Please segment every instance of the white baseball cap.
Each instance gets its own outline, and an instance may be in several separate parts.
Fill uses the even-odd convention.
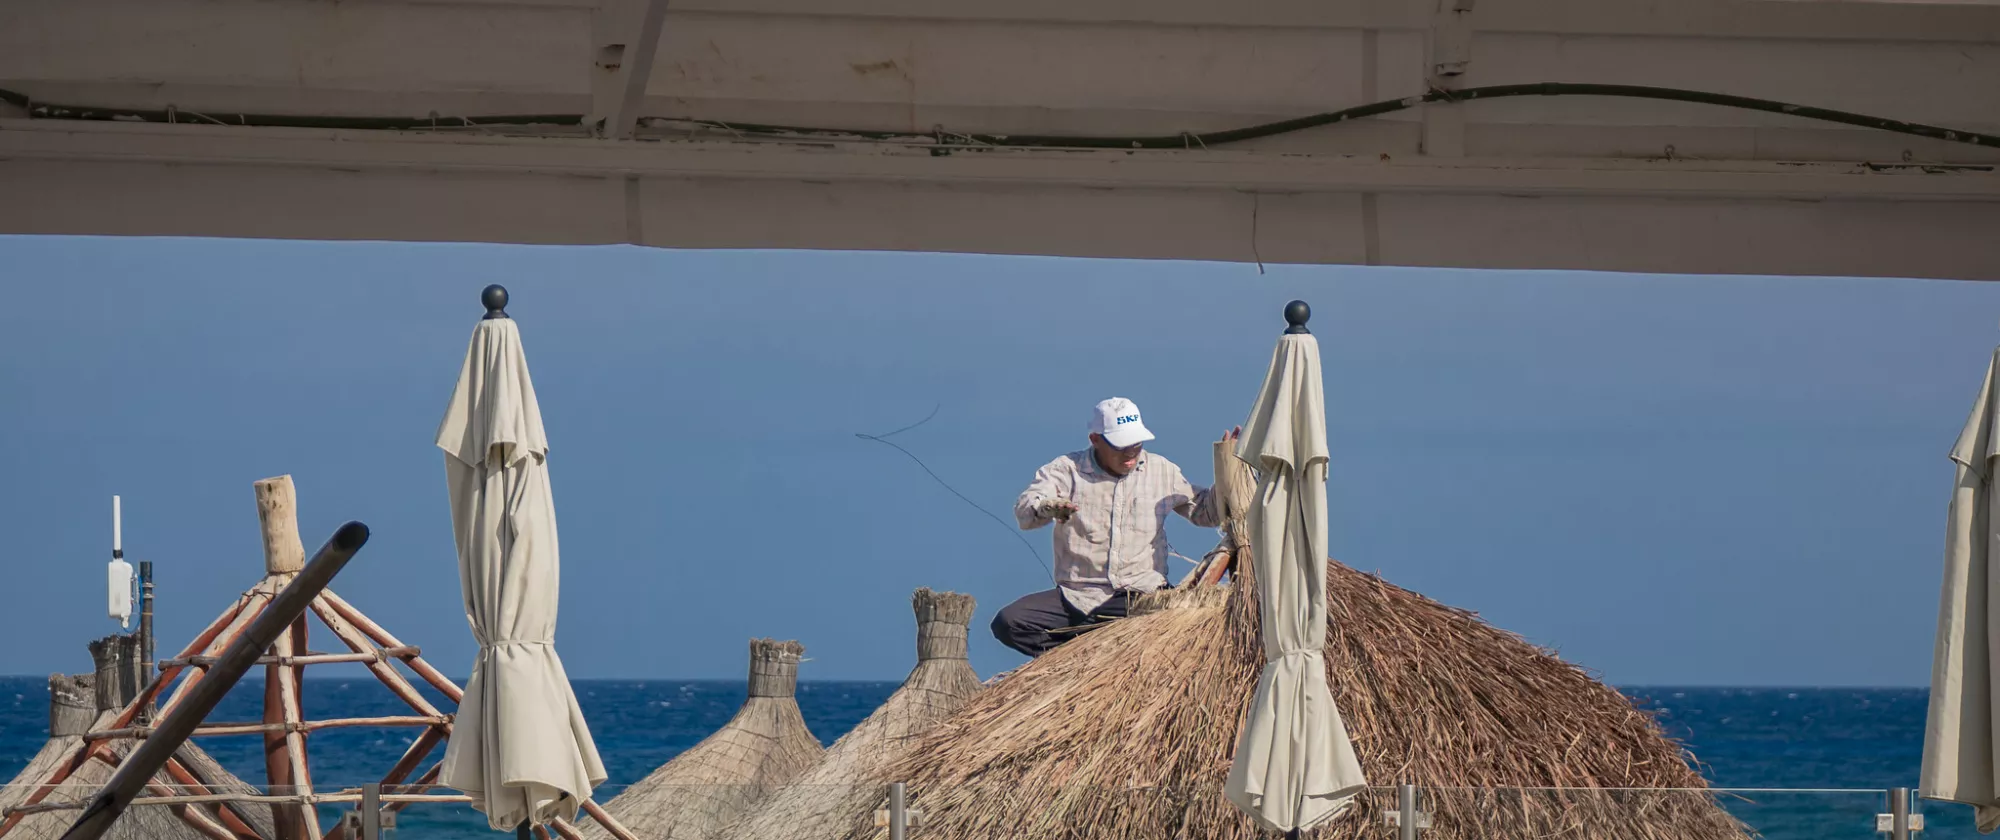
[[[1090,423],[1090,433],[1102,435],[1111,446],[1120,449],[1151,440],[1156,437],[1144,426],[1139,408],[1127,398],[1111,398],[1098,403],[1093,411]]]

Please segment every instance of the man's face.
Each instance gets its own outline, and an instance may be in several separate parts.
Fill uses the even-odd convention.
[[[1091,434],[1090,439],[1097,460],[1101,466],[1116,475],[1121,476],[1127,475],[1135,469],[1143,452],[1143,442],[1123,449],[1113,447],[1101,434]]]

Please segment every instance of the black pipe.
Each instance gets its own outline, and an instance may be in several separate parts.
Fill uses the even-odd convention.
[[[154,601],[153,566],[152,561],[141,561],[139,565],[141,616],[139,631],[139,655],[142,661],[139,684],[134,690],[142,689],[157,677],[154,656],[153,612]],[[146,707],[142,712],[142,720],[150,722],[156,710],[155,701],[149,697]]]
[[[341,526],[306,565],[224,651],[202,681],[196,684],[117,770],[60,840],[100,840],[149,780],[153,778],[233,686],[248,672],[260,655],[300,616],[369,538],[369,529],[360,522],[349,522]]]
[[[1757,111],[2000,149],[2000,137],[1919,123],[1765,99],[1678,88],[1594,83],[1543,82],[1440,90],[1301,117],[1216,132],[1145,136],[1100,136],[939,133],[933,134],[709,121],[696,118],[641,117],[645,119],[676,119],[723,128],[740,135],[769,135],[778,139],[799,139],[803,136],[858,137],[865,139],[930,139],[944,146],[1127,149],[1195,149],[1230,144],[1406,110],[1423,104],[1530,96],[1587,96],[1675,101]],[[362,117],[204,113],[195,111],[109,108],[98,106],[40,103],[19,92],[0,89],[0,101],[28,111],[30,118],[206,123],[226,125],[376,130],[405,130],[503,125],[582,125],[584,114],[391,117]]]

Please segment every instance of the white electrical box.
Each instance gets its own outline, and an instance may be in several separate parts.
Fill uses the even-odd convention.
[[[115,558],[109,562],[108,579],[108,612],[110,617],[119,621],[123,624],[129,621],[132,609],[132,597],[133,567],[123,559]]]

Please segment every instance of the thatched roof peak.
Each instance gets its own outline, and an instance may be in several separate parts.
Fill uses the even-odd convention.
[[[919,588],[912,594],[912,604],[917,623],[916,643],[919,662],[936,659],[964,660],[968,658],[968,628],[974,609],[974,600],[971,596],[949,592],[939,592],[926,588]]]
[[[798,667],[803,658],[804,646],[796,641],[780,641],[769,639],[755,639],[750,642],[749,697],[775,697],[790,698],[795,696]]]
[[[98,713],[96,706],[95,674],[75,675],[53,674],[49,677],[50,705],[49,725],[51,738],[82,735],[88,732]]]
[[[918,588],[911,598],[916,616],[919,660],[900,688],[870,716],[837,741],[819,764],[794,783],[787,786],[721,836],[764,840],[835,840],[843,835],[853,823],[869,821],[890,779],[886,768],[901,758],[908,746],[956,710],[980,690],[980,682],[965,658],[966,634],[975,606],[972,596]]]
[[[651,840],[712,840],[727,825],[742,817],[774,790],[794,780],[817,763],[825,750],[806,726],[794,695],[798,669],[805,648],[797,642],[757,639],[750,642],[750,682],[748,696],[733,718],[721,729],[652,772],[604,804],[607,810],[637,836]],[[594,821],[580,827],[585,840],[608,840],[610,834]]]

